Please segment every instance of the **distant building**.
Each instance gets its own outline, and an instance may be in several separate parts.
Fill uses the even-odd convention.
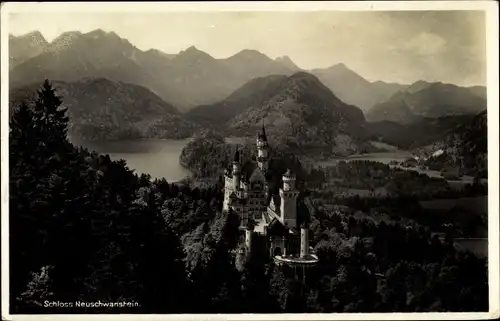
[[[415,157],[409,158],[403,161],[401,165],[405,167],[414,167],[419,165],[419,159],[416,155]]]
[[[245,241],[247,249],[251,250],[254,237],[264,239],[263,245],[277,265],[289,265],[312,266],[318,262],[317,256],[310,253],[307,220],[299,221],[297,200],[299,196],[299,191],[296,186],[296,175],[289,169],[282,175],[282,185],[277,193],[273,194],[269,188],[271,178],[268,171],[269,161],[269,147],[264,125],[257,137],[257,156],[256,161],[249,160],[242,165],[240,152],[237,150],[234,155],[231,168],[226,171],[225,176],[223,211],[233,210],[240,218],[240,230],[245,232]]]
[[[437,157],[443,154],[444,154],[444,153],[443,149],[440,149],[432,153],[431,157]]]

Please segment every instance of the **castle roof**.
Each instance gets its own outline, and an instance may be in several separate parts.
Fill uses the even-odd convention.
[[[236,153],[235,151],[233,158],[233,162],[240,162],[240,153],[238,149],[236,149]]]
[[[294,176],[294,175],[290,169],[289,167],[283,176],[289,178],[293,178]]]
[[[244,163],[246,164],[243,165],[241,170],[242,174],[247,175],[248,178],[251,178],[250,177],[257,168],[257,164],[254,162],[250,160]]]
[[[240,174],[241,177],[243,182],[248,182],[251,176],[258,167],[257,163],[252,160],[248,160],[243,163],[241,167]],[[225,175],[229,177],[231,177],[232,173],[232,166],[228,166],[230,167],[226,168]],[[267,182],[269,178],[266,174],[265,176]]]
[[[293,227],[286,226],[279,220],[275,218],[272,218],[270,223],[268,225],[268,232],[270,232],[270,234],[277,235],[287,236],[291,234],[294,235],[298,235],[298,230]]]
[[[263,122],[261,130],[258,134],[258,139],[263,141],[267,141],[267,136],[265,130],[264,124]]]
[[[276,211],[278,213],[280,212],[281,198],[278,194],[272,194],[271,197],[272,200],[274,205],[275,205]]]

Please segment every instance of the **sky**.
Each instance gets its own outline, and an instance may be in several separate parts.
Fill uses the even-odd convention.
[[[16,13],[9,16],[9,33],[18,36],[38,29],[49,42],[64,31],[76,31],[87,32],[98,29],[115,32],[142,50],[153,48],[169,53],[176,53],[193,45],[217,58],[228,57],[244,49],[258,50],[272,58],[287,55],[302,69],[324,68],[341,62],[370,81],[382,80],[389,82],[412,83],[418,80],[439,81],[461,85],[484,85],[486,81],[486,42],[485,13],[480,11],[363,11],[269,12],[243,12],[204,12],[78,13]]]

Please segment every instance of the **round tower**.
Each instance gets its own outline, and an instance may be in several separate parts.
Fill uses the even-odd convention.
[[[309,255],[309,247],[308,226],[305,222],[301,227],[300,249],[300,257],[303,258],[307,258]]]
[[[258,133],[257,140],[257,149],[258,153],[257,158],[257,162],[260,169],[264,172],[266,172],[268,168],[268,143],[264,125],[263,123],[261,131]]]
[[[296,176],[292,173],[290,169],[288,169],[286,173],[283,176],[283,190],[286,191],[294,191],[295,189]]]

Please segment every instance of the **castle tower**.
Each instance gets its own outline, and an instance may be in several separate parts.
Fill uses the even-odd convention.
[[[252,245],[253,227],[254,226],[248,225],[247,226],[245,230],[245,242],[248,253],[251,253]]]
[[[281,199],[280,211],[282,223],[290,227],[297,227],[297,199],[299,195],[299,191],[295,187],[296,176],[288,169],[286,173],[283,176],[283,188],[281,188],[279,192]]]
[[[309,255],[309,245],[308,228],[307,224],[303,223],[301,227],[300,249],[300,257],[303,258],[307,258]]]
[[[268,168],[268,143],[264,125],[263,123],[261,131],[258,133],[257,142],[257,152],[258,150],[257,160],[259,168],[264,172],[266,172]]]
[[[232,171],[233,179],[233,187],[235,191],[238,191],[240,188],[241,172],[240,153],[238,149],[237,149],[234,155],[233,162],[233,167]]]

